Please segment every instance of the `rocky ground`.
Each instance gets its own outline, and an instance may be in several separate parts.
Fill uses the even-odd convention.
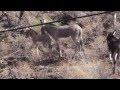
[[[36,48],[30,48],[32,44],[32,42],[31,38],[25,38],[25,36],[19,31],[18,30],[9,32],[0,33],[0,79],[53,79],[114,79],[114,78],[118,79],[120,78],[119,73],[119,60],[118,62],[115,75],[111,75],[112,72],[111,61],[109,60],[108,51],[106,40],[106,37],[107,33],[113,31],[113,14],[105,14],[101,15],[89,17],[88,17],[75,20],[78,21],[83,30],[83,37],[85,52],[81,52],[77,53],[74,57],[75,50],[75,46],[71,38],[70,37],[61,39],[60,41],[60,45],[62,49],[64,58],[58,59],[58,55],[57,51],[53,48],[52,57],[49,57],[49,51],[47,48],[43,47],[41,42],[39,47],[44,51],[39,50],[39,55],[36,55]],[[19,11],[5,11],[8,16],[8,18],[4,17],[2,17],[2,12],[0,12],[1,17],[0,20],[0,30],[10,29],[11,28],[20,26],[24,26],[38,24],[41,22],[39,20],[43,18],[48,22],[54,21],[55,20],[59,20],[62,16],[67,15],[69,15],[73,17],[87,15],[101,12],[103,11],[25,11],[25,12],[20,23],[18,24]],[[117,31],[118,33],[115,35],[120,36],[119,31],[119,26],[120,20],[119,16],[120,14],[118,11],[117,16],[117,21],[116,25]],[[37,32],[40,31],[41,26],[36,26],[38,27],[33,27],[31,28]],[[54,23],[59,26],[62,23]],[[53,40],[53,47],[55,47],[54,42]]]

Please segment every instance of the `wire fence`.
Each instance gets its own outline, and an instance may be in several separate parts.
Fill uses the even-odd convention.
[[[28,28],[42,25],[49,24],[50,24],[63,21],[64,20],[58,20],[56,21],[44,23],[33,25],[26,26],[14,28],[12,29],[1,30],[0,32],[12,31],[20,29]],[[107,12],[103,12],[95,14],[87,15],[73,18],[65,19],[68,20],[73,20],[81,18],[89,17],[94,16],[105,14],[109,14],[113,12],[116,13],[119,11],[105,11]]]

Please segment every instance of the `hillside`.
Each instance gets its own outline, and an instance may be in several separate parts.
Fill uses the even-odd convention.
[[[54,41],[52,41],[53,45],[53,52],[49,54],[49,50],[42,45],[42,43],[39,44],[39,56],[36,55],[36,49],[35,47],[31,48],[32,44],[32,42],[31,38],[26,38],[24,34],[23,35],[22,30],[27,30],[25,29],[17,30],[8,32],[0,33],[0,79],[11,79],[9,78],[18,79],[111,79],[115,78],[118,79],[120,78],[119,73],[120,69],[119,68],[119,60],[116,68],[117,72],[115,75],[111,75],[112,71],[112,65],[110,60],[109,59],[109,54],[107,46],[106,37],[109,32],[113,31],[113,13],[109,13],[111,14],[106,14],[94,16],[90,17],[82,18],[76,20],[82,28],[83,30],[83,39],[85,52],[80,52],[75,55],[75,57],[73,57],[75,52],[75,45],[70,37],[60,39],[60,46],[62,50],[64,56],[62,59],[58,59],[58,54],[55,48],[56,46]],[[5,11],[7,15],[7,18],[6,16],[2,16],[2,11],[0,11],[0,31],[7,29],[9,29],[15,27],[39,24],[41,19],[43,18],[48,22],[59,20],[62,16],[66,15],[70,15],[72,17],[76,17],[93,14],[98,13],[103,11],[25,11],[21,20],[19,24],[18,23],[19,11]],[[120,37],[120,32],[119,28],[120,22],[120,14],[118,11],[117,16],[117,21],[116,25],[117,31],[119,33],[115,34],[119,37]],[[32,29],[39,33],[41,26],[36,26],[38,27],[32,27]],[[53,24],[59,26],[62,24],[58,22]],[[51,55],[52,53],[52,57],[48,57]]]

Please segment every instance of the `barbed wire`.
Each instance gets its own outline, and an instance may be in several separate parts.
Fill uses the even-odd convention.
[[[33,25],[26,26],[14,28],[12,29],[8,29],[0,31],[1,32],[14,31],[15,30],[27,28],[38,26],[42,25],[55,23],[58,22],[65,21],[63,20],[58,20],[56,21],[44,23]],[[89,17],[103,14],[108,14],[114,12],[118,13],[117,12],[119,11],[105,11],[107,12],[103,12],[95,14],[87,15],[73,18],[65,19],[68,20],[75,20],[75,19]]]

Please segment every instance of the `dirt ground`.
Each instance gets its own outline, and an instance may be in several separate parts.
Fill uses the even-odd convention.
[[[31,48],[32,44],[32,42],[31,38],[25,38],[25,35],[20,33],[19,31],[15,31],[0,33],[0,79],[53,79],[118,79],[120,78],[119,71],[119,61],[118,61],[116,69],[116,73],[115,75],[111,75],[112,71],[112,64],[110,60],[109,59],[109,54],[107,46],[106,39],[107,34],[106,33],[113,31],[113,14],[103,14],[105,15],[101,15],[89,17],[78,19],[77,20],[82,27],[83,31],[83,37],[84,47],[85,51],[77,52],[75,55],[75,51],[76,47],[71,38],[69,37],[60,39],[60,47],[62,48],[63,58],[59,59],[58,58],[58,53],[56,50],[56,46],[54,40],[52,42],[53,46],[52,57],[50,57],[49,49],[43,46],[41,42],[38,47],[42,49],[39,50],[39,55],[36,54],[36,49],[35,47]],[[21,23],[17,24],[18,21],[19,11],[6,11],[7,14],[10,20],[11,26],[8,25],[8,19],[5,17],[1,16],[0,21],[0,30],[10,29],[11,28],[19,26],[23,26],[32,25],[40,23],[39,19],[42,18],[46,19],[47,22],[58,20],[65,13],[72,16],[72,17],[76,16],[80,16],[92,14],[101,12],[103,11],[25,11],[25,13],[22,18]],[[117,22],[116,26],[117,30],[117,36],[120,36],[119,23],[119,17],[120,13],[118,11],[117,16]],[[33,27],[31,28],[37,32],[39,32],[41,27],[37,26],[38,27]],[[60,23],[55,24],[60,26]],[[2,15],[2,12],[0,12],[0,15]]]

